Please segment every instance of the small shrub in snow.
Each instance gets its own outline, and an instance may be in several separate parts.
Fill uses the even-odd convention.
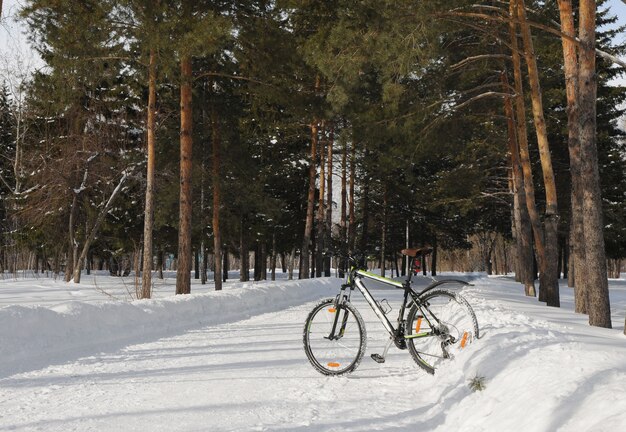
[[[477,375],[469,381],[469,387],[473,392],[480,391],[484,390],[486,387],[486,378],[483,376]]]

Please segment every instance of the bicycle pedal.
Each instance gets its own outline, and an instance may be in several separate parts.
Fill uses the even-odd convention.
[[[376,362],[380,364],[384,363],[385,362],[385,358],[379,354],[371,354],[371,358]]]

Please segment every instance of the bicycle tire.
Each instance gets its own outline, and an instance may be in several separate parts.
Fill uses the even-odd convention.
[[[311,364],[316,370],[325,375],[341,375],[353,372],[361,362],[366,348],[366,341],[367,337],[364,322],[359,312],[347,301],[337,308],[335,306],[335,299],[324,299],[311,310],[306,320],[303,331],[303,342],[306,355]],[[336,313],[340,313],[339,320],[347,319],[345,330],[339,339],[331,341],[327,338],[330,334]]]
[[[479,327],[474,311],[466,300],[458,293],[444,289],[436,289],[425,293],[419,297],[421,306],[413,305],[407,316],[405,336],[409,351],[417,364],[428,373],[434,374],[436,368],[444,361],[453,358],[455,353],[462,351],[479,337]]]

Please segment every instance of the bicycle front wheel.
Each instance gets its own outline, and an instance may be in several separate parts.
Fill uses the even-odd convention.
[[[433,374],[436,368],[443,362],[454,358],[454,355],[464,350],[479,337],[479,327],[474,313],[468,302],[460,295],[452,291],[440,289],[430,291],[419,297],[420,304],[412,307],[407,317],[406,335],[405,336],[410,353],[417,364],[429,373]]]
[[[359,313],[349,302],[345,302],[339,307],[335,307],[335,299],[326,299],[319,303],[310,313],[305,323],[303,335],[303,341],[306,355],[313,367],[321,373],[327,375],[339,375],[349,373],[356,369],[363,357],[366,346],[366,332],[363,320]]]

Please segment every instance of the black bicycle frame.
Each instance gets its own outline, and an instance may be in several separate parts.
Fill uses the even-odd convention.
[[[388,332],[392,338],[396,338],[402,336],[397,333],[403,320],[407,304],[408,296],[411,295],[412,301],[418,303],[417,295],[410,285],[410,277],[406,282],[402,283],[385,278],[363,270],[356,270],[351,274],[353,284],[361,293],[374,312]],[[398,288],[404,288],[404,298],[399,310],[397,322],[399,327],[395,328],[363,282],[365,278]]]
[[[374,274],[361,269],[353,268],[349,274],[348,283],[342,285],[340,294],[338,295],[335,303],[337,311],[342,310],[341,305],[344,300],[349,300],[349,295],[345,295],[345,290],[349,287],[351,291],[356,287],[361,293],[392,338],[397,342],[403,339],[403,334],[398,333],[402,330],[402,324],[407,306],[411,304],[408,299],[411,295],[411,302],[421,307],[419,296],[445,283],[459,283],[465,285],[470,285],[467,282],[455,279],[448,279],[434,282],[417,294],[411,286],[411,278],[413,271],[412,267],[407,278],[403,283]],[[362,281],[365,278],[398,288],[404,289],[404,298],[400,308],[397,321],[399,327],[395,328]],[[334,322],[330,333],[327,339],[334,340],[342,337],[347,323],[348,313],[344,314],[340,329],[339,335],[336,335],[337,325],[339,321],[339,313],[336,313]],[[428,315],[425,315],[426,320],[429,321]]]

